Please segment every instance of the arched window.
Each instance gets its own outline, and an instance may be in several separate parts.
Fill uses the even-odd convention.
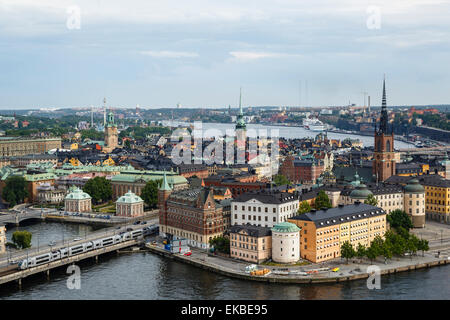
[[[381,140],[378,140],[378,145],[377,149],[378,151],[382,151],[381,148]]]
[[[391,145],[390,140],[387,140],[387,150],[386,151],[390,152],[391,150]]]

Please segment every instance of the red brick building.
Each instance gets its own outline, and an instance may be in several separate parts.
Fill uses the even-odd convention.
[[[165,236],[175,236],[187,239],[189,245],[204,249],[209,249],[209,240],[222,235],[225,230],[225,225],[223,213],[223,206],[214,200],[214,189],[205,187],[172,192],[165,178],[158,193],[160,226],[160,235]]]
[[[246,193],[250,191],[256,191],[266,189],[269,185],[266,183],[257,181],[257,175],[250,175],[236,176],[213,176],[203,180],[206,187],[217,187],[228,188],[231,192],[234,198],[241,194]]]
[[[297,158],[292,156],[287,156],[283,162],[280,168],[280,173],[286,177],[290,181],[294,183],[314,183],[317,178],[321,175],[324,170],[324,165],[321,160],[313,159],[308,159],[306,160]]]

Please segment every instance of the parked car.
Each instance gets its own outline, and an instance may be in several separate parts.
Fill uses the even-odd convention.
[[[82,238],[78,238],[80,237],[73,239],[74,243],[76,241],[78,241],[82,240]]]
[[[139,225],[140,223],[140,221],[137,221],[132,224],[134,225]]]
[[[51,246],[57,245],[56,244],[56,242],[54,241],[50,241],[48,245]]]
[[[183,254],[186,256],[189,256],[193,253],[190,251]]]
[[[128,232],[133,231],[133,228],[127,228],[126,231]]]

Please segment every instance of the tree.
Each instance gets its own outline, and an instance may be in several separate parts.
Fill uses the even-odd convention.
[[[12,236],[12,240],[13,242],[19,249],[23,249],[31,247],[31,243],[32,235],[30,232],[26,231],[15,231]]]
[[[289,185],[290,183],[290,182],[284,175],[278,174],[279,175],[275,175],[273,180],[276,185],[278,186],[285,185]]]
[[[110,181],[103,177],[96,177],[92,179],[89,179],[83,187],[83,191],[87,193],[91,196],[94,203],[96,204],[108,201],[112,198],[112,187]]]
[[[411,259],[413,254],[415,255],[418,249],[419,243],[420,240],[414,235],[412,233],[406,242],[406,244],[407,250],[410,255]]]
[[[387,260],[392,258],[393,250],[390,242],[384,241],[382,246],[381,249],[381,255]]]
[[[14,206],[17,204],[23,203],[25,199],[29,196],[29,194],[27,186],[27,182],[24,177],[20,176],[11,176],[6,179],[5,183],[5,187],[3,188],[2,197],[5,201],[9,203],[10,206]]]
[[[377,200],[371,193],[364,202],[366,204],[372,205],[373,206],[377,206]]]
[[[429,249],[429,245],[428,241],[424,239],[420,239],[417,244],[417,249],[421,251],[422,251],[422,256],[424,256],[424,251],[428,251]]]
[[[344,259],[345,257],[348,264],[348,260],[353,257],[355,256],[355,252],[352,245],[351,245],[349,241],[346,241],[342,244],[341,249],[341,255]]]
[[[228,254],[230,253],[230,243],[229,238],[221,236],[220,237],[216,237],[210,240],[209,242],[212,247],[213,245],[215,249],[220,252]]]
[[[322,208],[330,208],[332,207],[331,202],[328,196],[325,192],[324,190],[320,190],[317,197],[316,198],[314,204],[315,209],[319,210]]]
[[[360,243],[359,242],[356,250],[356,253],[355,253],[358,258],[361,259],[366,255],[366,250],[365,246]]]
[[[370,245],[368,249],[367,247],[366,254],[367,258],[372,262],[378,255],[377,249],[373,246],[371,244],[371,247]]]
[[[144,201],[146,205],[152,209],[156,209],[158,202],[158,188],[162,180],[150,180],[152,181],[148,181],[144,187],[141,192],[141,197]]]
[[[413,226],[411,219],[405,211],[398,209],[397,209],[388,214],[387,216],[387,220],[392,228],[397,229],[400,227],[404,228],[408,232]]]
[[[299,206],[298,213],[299,214],[303,214],[311,211],[312,208],[311,207],[307,201],[302,201]]]

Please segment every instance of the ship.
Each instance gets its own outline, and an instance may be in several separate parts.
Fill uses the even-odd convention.
[[[306,129],[317,132],[321,132],[326,130],[327,129],[325,124],[324,124],[319,120],[315,118],[313,119],[312,119],[307,118],[303,120],[303,125]]]

